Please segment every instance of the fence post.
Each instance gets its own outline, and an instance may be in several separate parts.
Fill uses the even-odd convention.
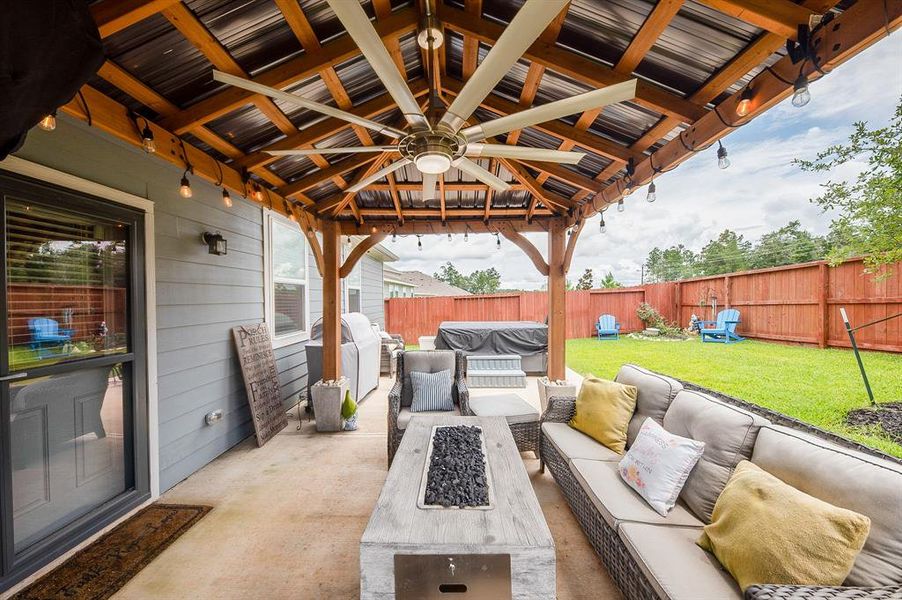
[[[829,273],[827,264],[822,262],[819,266],[818,305],[819,309],[819,328],[818,343],[820,348],[826,348],[828,345],[829,329],[829,315],[828,304],[829,282]]]
[[[725,309],[730,308],[731,296],[731,277],[728,275],[724,277],[724,300],[723,305]]]

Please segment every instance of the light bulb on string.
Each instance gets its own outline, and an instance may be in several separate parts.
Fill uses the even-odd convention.
[[[468,230],[465,230],[464,239],[465,242],[468,242]]]
[[[500,234],[496,232],[495,234],[496,240],[496,248],[500,250],[501,246]]]
[[[718,167],[723,170],[728,168],[731,164],[731,162],[728,158],[728,153],[726,147],[722,145],[721,141],[718,141],[717,157],[718,161]]]
[[[41,129],[47,131],[51,131],[55,130],[56,126],[56,111],[54,111],[42,118],[38,125]]]
[[[617,207],[617,211],[621,213],[625,212],[625,205],[623,200],[622,197],[619,201],[618,199]]]
[[[393,232],[391,238],[391,240],[394,244],[397,240],[397,234]]]
[[[606,224],[604,218],[603,213],[600,213],[600,233],[603,233],[602,234],[606,232]]]
[[[142,147],[145,152],[149,154],[155,153],[156,147],[154,139],[154,135],[148,124],[146,124],[141,133],[142,139]]]
[[[808,79],[806,75],[800,72],[799,76],[794,83],[794,92],[791,102],[794,107],[802,107],[808,104],[811,98]]]
[[[230,194],[227,189],[223,188],[222,191],[222,197],[223,203],[226,208],[230,208],[234,205]]]
[[[180,183],[179,193],[181,197],[187,199],[192,197],[193,193],[187,176],[189,171],[186,170],[181,178]]]
[[[416,235],[417,239],[417,242],[418,250],[422,252],[423,248],[421,237],[423,237],[419,234]]]
[[[447,238],[448,242],[452,242],[452,234],[449,232],[448,231]]]
[[[648,187],[646,198],[647,202],[651,203],[655,202],[656,198],[656,185],[653,180]]]
[[[748,86],[741,91],[740,100],[736,106],[736,114],[741,117],[748,115],[751,110],[752,91]]]

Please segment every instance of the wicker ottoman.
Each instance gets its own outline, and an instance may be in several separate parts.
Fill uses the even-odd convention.
[[[540,431],[540,412],[517,394],[498,394],[498,395],[471,397],[469,401],[469,411],[471,415],[480,416],[501,416],[505,417],[518,448],[521,452],[532,451],[538,456]]]

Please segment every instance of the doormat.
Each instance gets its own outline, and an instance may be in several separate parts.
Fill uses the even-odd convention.
[[[154,504],[145,508],[92,543],[30,586],[13,596],[10,600],[45,600],[51,598],[65,598],[69,600],[105,600],[114,594],[164,550],[210,511],[213,507],[197,505]]]

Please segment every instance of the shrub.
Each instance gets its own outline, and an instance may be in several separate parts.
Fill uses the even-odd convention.
[[[681,333],[681,329],[678,325],[667,323],[663,317],[654,307],[647,303],[642,302],[636,310],[638,318],[648,327],[658,328],[663,336],[674,336]]]

